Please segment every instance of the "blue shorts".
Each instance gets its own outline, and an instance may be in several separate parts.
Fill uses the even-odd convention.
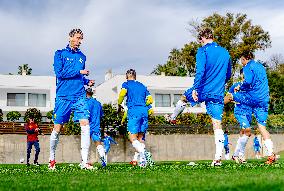
[[[74,114],[73,121],[77,122],[82,119],[89,119],[90,114],[89,113],[88,107],[85,96],[79,98],[69,99],[58,97],[56,98],[55,103],[54,113],[53,118],[54,124],[63,124],[68,122],[72,111],[74,112]]]
[[[108,153],[110,150],[110,146],[105,146],[105,153]]]
[[[199,96],[199,101],[197,102],[194,101],[192,97],[192,94],[193,88],[189,88],[184,94],[184,97],[185,95],[187,100],[191,105],[192,106],[196,106],[194,105],[198,104],[202,102],[205,102],[207,112],[211,117],[212,118],[218,120],[222,120],[224,105],[224,104],[223,100],[211,98],[208,98]]]
[[[254,151],[256,152],[260,152],[260,147],[254,147]]]
[[[254,115],[258,123],[264,126],[266,126],[266,121],[268,117],[268,103],[259,103],[255,101],[249,96],[246,93],[242,92],[237,92],[233,94],[232,93],[234,101],[241,104],[247,106],[245,107],[250,107],[251,111],[251,114],[255,114]]]
[[[101,136],[100,127],[92,127],[90,124],[90,135],[91,139],[95,142],[96,140],[96,142],[101,141]]]
[[[252,111],[251,107],[247,106],[243,104],[236,104],[234,110],[234,115],[239,124],[241,129],[250,128],[251,123],[252,119]]]
[[[127,118],[128,118],[127,129],[131,134],[144,133],[145,133],[148,128],[148,111],[147,107],[143,106],[136,106],[128,109]]]

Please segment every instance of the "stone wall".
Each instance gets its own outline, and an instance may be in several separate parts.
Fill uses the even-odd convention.
[[[203,135],[181,134],[174,134],[170,135],[147,135],[146,145],[152,153],[154,161],[172,161],[176,160],[180,161],[185,160],[209,160],[213,159],[215,150],[214,139],[214,135]],[[0,135],[0,164],[19,163],[21,158],[26,158],[26,135],[19,135],[8,134],[4,135]],[[80,154],[80,136],[71,136],[61,135],[60,140],[56,154],[56,161],[59,163],[79,163],[81,159]],[[108,158],[109,162],[127,162],[131,161],[134,151],[130,143],[122,138],[117,138],[118,145],[112,145]],[[39,136],[41,150],[39,158],[39,163],[47,163],[49,159],[49,135]],[[273,134],[272,139],[274,143],[275,153],[284,150],[284,134]],[[253,138],[252,136],[248,142],[246,156],[248,158],[253,158],[254,156],[252,144],[253,144]],[[92,162],[97,161],[97,156],[94,144],[91,145],[90,160]],[[229,135],[229,142],[233,144],[230,148],[232,154],[238,135]],[[33,161],[34,150],[32,153],[31,161]]]

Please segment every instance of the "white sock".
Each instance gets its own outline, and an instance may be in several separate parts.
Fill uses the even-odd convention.
[[[239,156],[241,144],[240,141],[241,143],[241,137],[239,137],[237,141],[237,142],[233,156]]]
[[[55,160],[55,153],[59,140],[59,133],[58,133],[54,130],[53,130],[50,136],[50,158],[48,159],[53,160]]]
[[[273,153],[273,141],[272,143],[271,139],[266,139],[265,141],[264,139],[264,144],[267,149],[268,153],[268,156],[271,156]]]
[[[139,152],[139,161],[141,162],[145,161],[146,163],[145,156],[145,145],[141,143],[137,140],[136,140],[132,142],[133,147]]]
[[[224,133],[222,129],[215,129],[214,131],[215,139],[216,151],[215,156],[215,160],[220,160],[222,156],[224,144]]]
[[[90,143],[90,126],[88,125],[84,126],[81,126],[81,151],[82,163],[84,166],[87,162],[88,164],[88,158]]]
[[[172,119],[170,120],[175,120],[177,116],[181,114],[185,108],[186,107],[186,103],[181,100],[180,99],[177,103],[173,113],[170,118]]]
[[[135,152],[133,159],[133,161],[138,161],[139,153],[137,152]]]
[[[249,138],[247,135],[242,135],[244,136],[240,137],[240,146],[239,155],[244,156],[245,152],[245,148]]]
[[[101,145],[99,145],[95,148],[97,148],[98,153],[100,157],[105,157],[105,151],[103,146]]]

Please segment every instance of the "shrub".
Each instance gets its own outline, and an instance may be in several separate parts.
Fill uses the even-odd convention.
[[[12,111],[8,112],[6,116],[8,121],[15,122],[15,121],[20,119],[21,115],[20,112],[16,111]]]

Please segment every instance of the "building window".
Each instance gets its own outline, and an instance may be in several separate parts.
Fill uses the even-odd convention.
[[[7,106],[25,106],[25,93],[7,93]]]
[[[155,94],[155,106],[158,107],[171,107],[171,101],[170,94]]]
[[[46,94],[41,94],[29,93],[28,96],[28,106],[37,107],[46,107]]]
[[[182,95],[183,94],[174,94],[174,96],[173,105],[176,106],[176,104],[180,99]]]

